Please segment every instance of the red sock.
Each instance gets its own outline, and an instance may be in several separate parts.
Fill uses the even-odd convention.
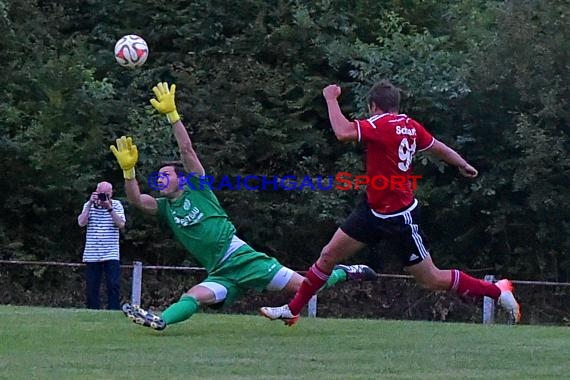
[[[330,276],[330,271],[328,274],[323,272],[315,263],[309,269],[298,291],[288,305],[293,315],[298,315],[302,309],[309,301],[311,297],[317,293],[320,288],[324,285]]]
[[[452,277],[450,290],[457,292],[459,295],[466,296],[481,297],[486,296],[497,300],[501,293],[500,289],[492,283],[479,279],[474,278],[458,270],[451,270]]]

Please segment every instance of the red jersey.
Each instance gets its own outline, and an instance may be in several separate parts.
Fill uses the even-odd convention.
[[[435,139],[421,124],[404,114],[386,114],[375,115],[367,119],[355,120],[354,124],[358,132],[358,141],[362,141],[366,146],[366,172],[370,182],[366,188],[368,204],[376,212],[382,214],[388,214],[399,211],[412,204],[414,198],[411,181],[408,176],[412,175],[412,160],[415,152],[427,149],[433,145]]]

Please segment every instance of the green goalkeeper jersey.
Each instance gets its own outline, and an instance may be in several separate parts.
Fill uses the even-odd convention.
[[[159,219],[167,224],[173,232],[175,237],[191,255],[195,259],[209,272],[213,269],[224,256],[236,231],[212,190],[205,183],[201,186],[199,178],[192,176],[185,185],[181,196],[174,200],[163,198],[157,198]]]

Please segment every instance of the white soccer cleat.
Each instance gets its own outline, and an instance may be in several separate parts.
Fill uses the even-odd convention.
[[[260,308],[260,313],[267,318],[271,320],[282,320],[287,326],[291,326],[295,324],[299,318],[299,315],[293,315],[287,304],[279,307],[264,307]]]
[[[520,323],[521,315],[520,307],[514,296],[513,291],[513,286],[511,281],[507,279],[502,279],[494,284],[501,290],[501,294],[498,300],[499,305],[509,314],[509,323],[514,324]]]

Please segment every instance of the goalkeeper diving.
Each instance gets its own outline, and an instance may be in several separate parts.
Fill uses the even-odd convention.
[[[194,149],[189,135],[176,109],[174,84],[158,83],[153,89],[155,96],[150,102],[156,110],[167,117],[178,145],[182,164],[172,163],[164,164],[160,169],[159,184],[162,189],[158,198],[145,194],[141,194],[136,177],[135,166],[138,159],[138,150],[131,137],[121,137],[111,149],[123,171],[126,192],[128,201],[145,213],[154,215],[171,229],[177,241],[181,244],[191,257],[206,269],[208,275],[202,282],[194,286],[181,296],[179,300],[164,310],[160,316],[145,310],[138,305],[124,304],[122,309],[126,316],[137,324],[158,330],[162,330],[170,325],[187,320],[203,306],[227,306],[236,300],[245,290],[252,289],[259,291],[284,291],[294,294],[299,288],[305,277],[283,265],[276,259],[254,249],[236,235],[236,229],[209,186],[200,186],[199,177],[205,175],[205,171]],[[376,273],[366,265],[338,265],[333,271],[324,288],[349,280],[362,281],[377,279]],[[197,174],[187,179],[183,186],[178,175],[182,170]]]

